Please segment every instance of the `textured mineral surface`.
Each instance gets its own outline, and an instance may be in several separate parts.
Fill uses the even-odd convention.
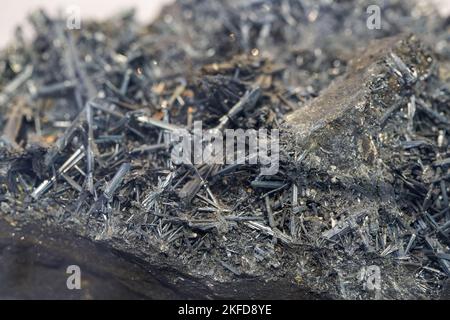
[[[0,205],[2,258],[13,269],[15,238],[6,236],[14,232],[29,240],[23,246],[40,248],[51,263],[46,273],[51,278],[55,269],[73,259],[85,265],[95,255],[103,256],[94,267],[85,266],[89,274],[100,274],[117,279],[110,284],[129,297],[192,298],[249,297],[361,299],[437,299],[445,296],[450,272],[449,242],[450,228],[449,180],[450,76],[449,21],[421,3],[391,0],[381,3],[381,29],[368,28],[368,8],[374,1],[242,0],[218,1],[179,0],[148,27],[138,26],[130,12],[103,22],[86,22],[81,30],[67,30],[63,17],[51,17],[40,10],[29,17],[36,34],[29,44],[18,28],[16,41],[0,53]],[[206,132],[222,132],[226,129],[276,129],[280,131],[279,171],[267,176],[261,164],[173,163],[171,135],[178,130],[193,131],[195,122],[201,121]],[[79,244],[86,255],[70,254],[61,243],[71,247]],[[108,269],[109,249],[122,259]],[[148,284],[138,285],[130,279],[133,273]],[[95,277],[91,277],[93,296],[98,297]],[[44,240],[51,237],[61,238],[60,243]],[[47,258],[37,258],[41,267]],[[9,291],[0,286],[0,295]]]

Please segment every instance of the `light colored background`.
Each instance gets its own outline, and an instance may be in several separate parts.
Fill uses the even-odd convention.
[[[64,13],[66,8],[75,5],[80,7],[81,11],[81,17],[87,19],[93,18],[96,19],[104,19],[118,13],[123,9],[136,8],[137,19],[144,23],[148,23],[158,15],[163,5],[173,2],[175,0],[1,0],[0,7],[0,47],[2,47],[12,40],[15,27],[20,24],[26,26],[26,18],[29,13],[39,8],[43,8],[51,14],[56,14],[60,11]]]
[[[82,18],[89,18],[104,19],[119,12],[120,10],[133,7],[137,7],[137,17],[141,22],[148,23],[159,14],[162,5],[170,3],[175,0],[1,0],[0,19],[0,48],[12,40],[15,26],[19,24],[24,24],[27,15],[32,11],[38,8],[44,8],[54,15],[60,10],[75,5],[81,7],[81,14]],[[435,2],[443,15],[450,15],[450,0],[423,0],[423,2]]]

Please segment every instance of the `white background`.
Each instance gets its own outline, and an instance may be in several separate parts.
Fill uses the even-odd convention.
[[[105,19],[125,9],[136,7],[137,18],[144,23],[148,23],[159,14],[161,7],[174,1],[175,0],[0,0],[0,47],[2,47],[12,40],[14,30],[17,25],[27,25],[26,17],[31,12],[39,8],[43,8],[52,14],[57,14],[61,9],[64,14],[66,8],[75,5],[80,7],[81,11],[81,17],[88,19],[92,18],[99,19]]]

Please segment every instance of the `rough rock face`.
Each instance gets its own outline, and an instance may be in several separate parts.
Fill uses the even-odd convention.
[[[387,156],[385,151],[379,149],[392,147],[392,144],[381,136],[382,133],[387,134],[384,126],[387,107],[397,103],[402,90],[411,90],[411,86],[423,87],[423,81],[430,75],[433,59],[430,50],[423,47],[414,35],[373,41],[365,51],[350,63],[347,73],[332,84],[309,104],[286,117],[289,139],[295,139],[295,148],[305,153],[304,161],[308,169],[325,172],[335,170],[335,175],[370,181],[375,176],[383,175],[384,169],[381,162]],[[406,74],[395,74],[393,67],[401,68],[402,64],[408,67]]]
[[[380,40],[375,40],[350,63],[346,74],[336,80],[316,98],[304,107],[286,116],[284,142],[292,157],[289,161],[311,181],[317,178],[327,185],[329,189],[344,193],[339,196],[339,202],[346,201],[350,211],[354,211],[365,216],[370,212],[377,215],[380,208],[386,207],[395,208],[392,171],[388,165],[392,158],[393,151],[398,147],[399,129],[408,124],[402,119],[386,126],[390,114],[405,104],[405,93],[424,88],[424,81],[431,75],[434,59],[431,52],[414,35],[404,35]],[[402,68],[402,74],[397,73],[398,68]],[[300,178],[299,185],[303,185]]]
[[[438,241],[436,246],[430,245],[433,241],[417,224],[418,215],[401,209],[404,195],[396,182],[401,167],[407,165],[410,160],[406,155],[399,160],[396,156],[402,146],[408,148],[418,143],[407,137],[420,137],[420,132],[414,132],[413,118],[416,114],[416,101],[426,88],[430,78],[439,78],[432,51],[413,35],[405,35],[397,37],[373,41],[367,49],[350,62],[347,73],[336,80],[316,98],[304,107],[286,116],[284,141],[287,155],[286,161],[291,162],[296,182],[321,208],[318,219],[325,221],[331,218],[331,227],[316,238],[326,246],[351,255],[351,260],[356,263],[366,263],[376,256],[393,258],[384,260],[390,266],[382,270],[383,287],[381,297],[388,298],[394,292],[403,297],[421,297],[420,291],[412,288],[421,285],[412,281],[410,271],[397,265],[402,260],[414,266],[413,259],[406,258],[417,242],[425,241],[432,251],[445,253],[445,248]],[[440,121],[446,121],[421,100],[419,108],[424,112],[432,114]],[[438,264],[446,274],[449,270],[448,260],[439,259]],[[335,269],[345,273],[352,268],[336,262]],[[343,290],[340,295],[354,298],[355,293]],[[397,117],[393,115],[406,108],[407,116]],[[436,233],[430,237],[438,239]]]

